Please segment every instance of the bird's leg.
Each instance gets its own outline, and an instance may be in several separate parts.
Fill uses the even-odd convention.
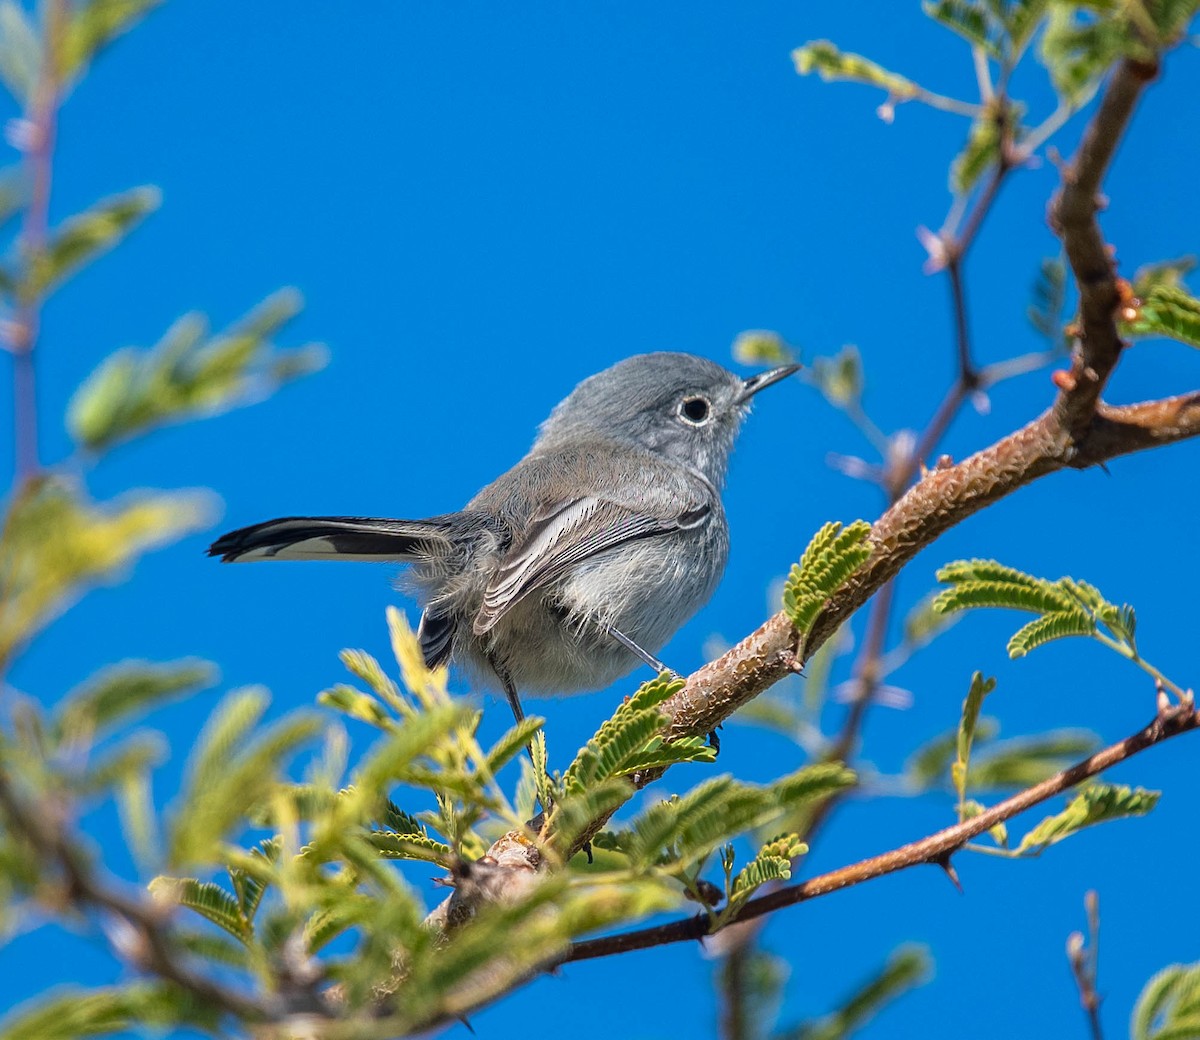
[[[489,654],[487,658],[489,665],[500,681],[512,710],[515,720],[518,724],[524,721],[525,716],[516,686],[507,670],[503,668],[494,656]],[[526,822],[526,826],[535,833],[539,833],[544,825],[546,814],[552,806],[544,804],[532,820]],[[536,770],[536,760],[531,742],[525,746],[531,762]]]
[[[676,678],[680,677],[673,669],[669,669],[659,660],[615,627],[608,623],[603,623],[603,629],[608,635],[631,652],[643,663],[650,667],[657,673],[668,672]]]
[[[520,723],[524,720],[525,716],[516,687],[508,671],[502,667],[495,657],[489,653],[486,659],[499,680],[505,693],[516,722]]]

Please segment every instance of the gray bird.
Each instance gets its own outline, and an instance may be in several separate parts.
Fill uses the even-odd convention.
[[[744,379],[709,360],[688,354],[660,352],[632,357],[582,381],[543,423],[532,449],[518,464],[480,491],[462,511],[420,520],[349,517],[286,517],[223,534],[208,550],[225,561],[349,559],[406,562],[423,609],[418,634],[426,663],[432,667],[452,660],[484,683],[502,687],[518,720],[523,717],[518,693],[567,693],[604,688],[642,663],[662,672],[655,653],[712,595],[726,564],[730,535],[720,496],[734,439],[756,393],[798,370],[791,364]]]

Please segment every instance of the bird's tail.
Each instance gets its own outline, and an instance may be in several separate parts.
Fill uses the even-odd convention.
[[[208,548],[209,556],[221,556],[222,562],[245,562],[263,560],[316,560],[333,559],[375,561],[404,561],[430,557],[451,549],[454,543],[454,526],[451,516],[421,520],[406,520],[354,517],[293,517],[270,520],[224,534]]]

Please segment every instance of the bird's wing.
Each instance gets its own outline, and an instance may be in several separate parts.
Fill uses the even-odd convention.
[[[482,635],[491,629],[513,606],[530,593],[553,582],[581,561],[624,543],[697,527],[704,523],[712,511],[711,504],[698,497],[669,515],[658,515],[597,496],[587,496],[560,503],[535,515],[523,539],[509,549],[485,592],[484,598],[473,624],[475,635]]]

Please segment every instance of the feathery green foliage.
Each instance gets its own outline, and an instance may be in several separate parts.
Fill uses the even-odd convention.
[[[115,245],[161,203],[157,188],[141,187],[98,203],[83,213],[69,219],[53,232],[45,249],[8,263],[9,270],[14,271],[15,295],[18,300],[26,303],[43,298],[78,269]]]
[[[319,719],[302,712],[284,718],[253,739],[250,732],[267,706],[267,696],[262,690],[248,689],[231,693],[218,708],[198,739],[172,820],[169,862],[175,866],[210,863],[216,844],[240,823],[252,807],[269,794],[283,761],[319,731]]]
[[[1087,827],[1122,818],[1145,815],[1153,809],[1160,796],[1160,792],[1098,782],[1094,782],[1078,791],[1062,812],[1044,819],[1024,836],[1016,849],[1016,854],[1039,854],[1050,846]]]
[[[732,354],[735,360],[744,365],[777,366],[793,363],[796,359],[796,353],[777,332],[766,330],[750,330],[739,333],[732,346]]]
[[[151,10],[161,4],[162,0],[85,0],[71,12],[60,47],[59,60],[59,75],[68,80],[79,73],[102,49],[119,36],[130,30],[138,20]]]
[[[1098,750],[1099,740],[1095,734],[1085,730],[1061,729],[1037,735],[998,742],[975,754],[971,762],[968,789],[974,791],[1021,789],[1039,783]]]
[[[791,879],[792,863],[808,852],[808,846],[795,834],[784,834],[765,843],[754,857],[736,875],[731,877],[733,862],[732,847],[726,859],[726,904],[722,912],[723,919],[731,919],[764,883]]]
[[[636,770],[688,761],[712,761],[715,756],[700,740],[663,741],[660,731],[667,721],[657,706],[684,686],[683,679],[664,673],[642,685],[632,697],[626,699],[579,752],[562,777],[562,796],[569,798],[610,779],[626,775]]]
[[[0,664],[5,661],[46,623],[92,585],[115,576],[145,552],[171,542],[206,523],[210,499],[200,494],[139,495],[101,509],[90,504],[75,484],[59,477],[46,476],[27,482],[10,505],[0,536]]]
[[[797,72],[802,76],[815,72],[825,81],[844,80],[883,88],[893,100],[905,100],[918,96],[921,90],[915,83],[900,75],[889,71],[872,61],[859,55],[842,51],[830,41],[820,40],[810,42],[794,50],[792,57]]]
[[[976,671],[972,678],[968,692],[963,704],[961,717],[957,733],[955,758],[950,768],[952,781],[958,794],[960,804],[966,799],[967,775],[975,731],[984,697],[994,690],[996,683],[994,678],[984,678],[981,672]]]
[[[1111,604],[1090,584],[1067,577],[1053,581],[1034,577],[993,561],[976,559],[948,564],[938,571],[938,579],[950,585],[934,601],[935,610],[945,613],[970,608],[984,607],[1007,608],[1041,615],[1019,630],[1008,642],[1009,657],[1018,658],[1054,639],[1077,635],[1094,637],[1111,646],[1123,648],[1127,657],[1136,658],[1135,630],[1136,620],[1132,607]],[[1102,624],[1112,636],[1107,636],[1099,629]]]
[[[1123,325],[1123,330],[1132,335],[1145,336],[1163,336],[1194,347],[1200,347],[1200,301],[1182,287],[1162,284],[1153,287],[1138,306],[1136,319]]]
[[[192,910],[219,927],[240,941],[245,942],[249,938],[251,927],[250,922],[243,914],[238,900],[231,894],[213,882],[205,882],[192,878],[180,878],[160,876],[152,881],[149,887],[152,894],[158,898]]]
[[[840,522],[828,522],[813,536],[798,565],[792,567],[783,590],[783,607],[799,634],[806,635],[829,597],[842,586],[871,555],[871,547],[868,541],[871,525],[859,519],[844,528]]]
[[[85,1037],[100,1036],[146,1027],[164,1028],[194,1026],[207,1030],[216,1029],[219,1016],[215,1009],[205,1008],[180,990],[163,983],[134,982],[117,986],[86,990],[73,988],[16,1008],[0,1021],[0,1040],[78,1040]]]
[[[1041,260],[1039,272],[1033,288],[1033,299],[1026,312],[1030,323],[1047,341],[1052,348],[1061,349],[1065,346],[1064,317],[1067,295],[1067,270],[1065,260],[1061,256]]]
[[[895,950],[881,969],[848,995],[837,1010],[823,1017],[784,1031],[778,1034],[778,1040],[845,1040],[886,1006],[907,992],[929,981],[932,973],[932,962],[927,949],[917,945],[906,945]]]
[[[738,833],[768,825],[797,806],[817,802],[854,783],[855,774],[838,763],[808,766],[767,786],[750,785],[726,776],[709,779],[686,794],[650,806],[631,821],[627,830],[617,837],[619,845],[627,853],[634,868],[645,870],[662,866],[677,874],[700,862]]]
[[[0,82],[19,103],[27,106],[38,78],[42,50],[37,31],[21,5],[15,0],[0,0]]]
[[[976,185],[983,174],[997,165],[1001,157],[1002,142],[1012,126],[1019,124],[1020,115],[1015,106],[996,97],[985,106],[980,116],[971,124],[965,145],[950,166],[949,183],[951,191],[961,194],[970,192]]]
[[[1132,1015],[1130,1029],[1131,1040],[1195,1040],[1200,1037],[1200,964],[1185,965],[1174,964],[1158,972],[1146,985],[1139,996]]]
[[[315,344],[283,352],[272,347],[271,339],[299,312],[303,301],[294,289],[277,292],[230,329],[212,337],[204,316],[193,313],[175,322],[156,346],[145,352],[129,348],[110,355],[85,381],[73,397],[68,412],[68,426],[75,441],[88,451],[99,452],[163,425],[195,417],[212,415],[262,398],[285,383],[319,369],[325,362],[325,349]]]
[[[127,661],[96,673],[85,684],[69,693],[55,711],[57,729],[63,736],[86,733],[95,735],[152,709],[172,697],[210,686],[216,679],[216,668],[208,662],[189,660],[160,665],[147,662]]]
[[[809,374],[809,379],[828,401],[836,407],[843,408],[856,406],[861,403],[865,383],[861,356],[856,346],[847,344],[831,357],[818,357],[814,359]]]

